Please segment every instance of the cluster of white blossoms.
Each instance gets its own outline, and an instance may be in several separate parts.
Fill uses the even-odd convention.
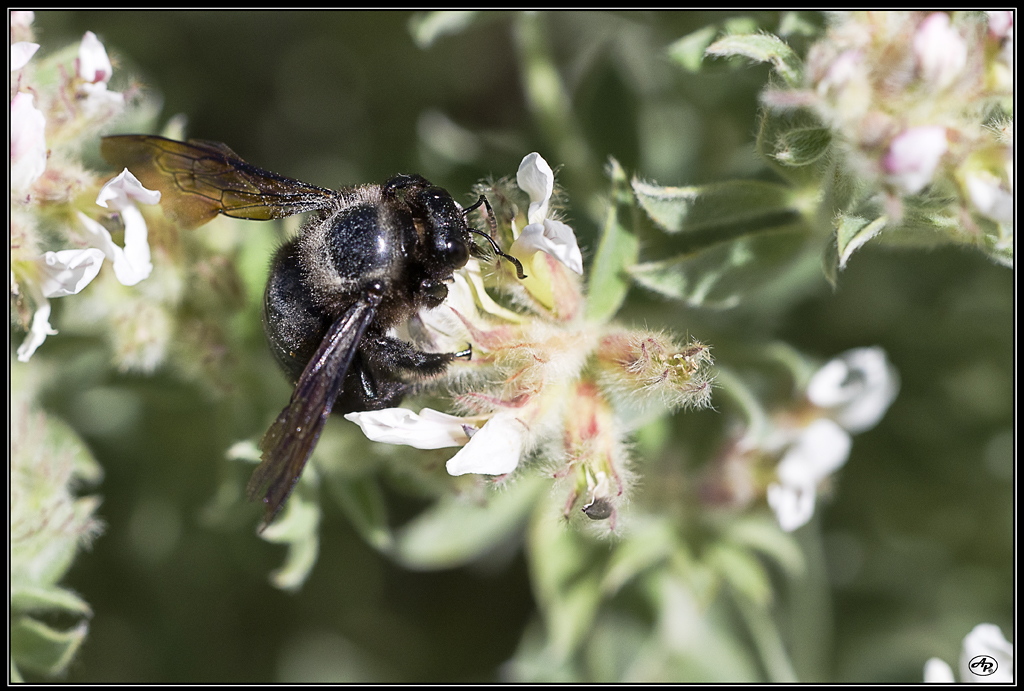
[[[815,111],[847,152],[848,161],[865,179],[877,181],[887,196],[890,216],[900,216],[902,196],[920,194],[935,186],[938,194],[956,197],[960,210],[960,223],[976,234],[975,224],[983,218],[1000,226],[1000,241],[1012,245],[1013,213],[1013,12],[878,12],[836,13],[824,38],[813,45],[808,54],[804,87],[793,89],[769,89],[763,99],[770,108],[808,107]]]
[[[722,454],[705,489],[706,499],[742,508],[760,496],[765,496],[783,530],[792,531],[806,524],[813,516],[818,493],[834,473],[847,462],[852,448],[852,435],[872,429],[882,418],[900,390],[898,374],[879,346],[847,351],[820,368],[809,380],[803,402],[795,408],[782,411],[760,425],[752,426]]]
[[[346,418],[358,424],[369,439],[424,449],[462,447],[447,461],[446,470],[453,476],[469,474],[503,477],[514,472],[532,452],[546,460],[544,471],[568,485],[566,516],[581,499],[583,513],[594,520],[613,519],[631,480],[624,438],[629,432],[619,408],[630,394],[645,400],[653,397],[671,407],[706,404],[710,397],[709,350],[698,343],[681,346],[668,336],[589,322],[584,319],[585,298],[579,277],[583,270],[582,255],[571,227],[553,216],[554,173],[537,152],[524,157],[515,179],[530,201],[521,233],[512,220],[510,253],[522,261],[527,278],[520,281],[499,271],[486,276],[480,263],[474,259],[456,275],[444,306],[418,315],[420,339],[432,349],[451,352],[472,344],[472,360],[453,363],[446,376],[456,391],[455,404],[464,414],[458,416],[427,409],[417,412],[403,408],[347,414]],[[487,292],[489,288],[504,294],[512,308],[501,305]],[[507,198],[506,190],[492,197]]]
[[[92,32],[86,32],[80,44],[74,70],[44,87],[36,84],[33,59],[39,47],[31,39],[32,12],[12,12],[11,51],[12,82],[11,111],[11,293],[19,297],[18,306],[28,334],[16,352],[19,360],[26,363],[49,335],[57,334],[50,324],[50,299],[78,294],[98,275],[105,258],[111,262],[118,282],[131,287],[149,276],[152,270],[147,225],[136,204],[157,204],[161,194],[145,189],[127,169],[103,185],[95,200],[105,218],[116,216],[124,230],[124,246],[117,245],[105,225],[80,211],[71,212],[76,197],[99,183],[94,175],[84,170],[76,159],[86,137],[93,135],[124,111],[124,95],[107,89],[114,69],[102,44]],[[57,234],[75,247],[45,251],[39,227],[42,220],[61,226]],[[80,225],[74,228],[69,225],[72,215]]]

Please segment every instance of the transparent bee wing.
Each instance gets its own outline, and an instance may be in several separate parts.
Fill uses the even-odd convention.
[[[381,297],[370,295],[352,305],[331,327],[300,377],[289,403],[265,434],[260,444],[263,454],[261,463],[254,472],[247,487],[248,499],[262,501],[266,509],[260,532],[273,520],[292,491],[316,444],[334,403],[342,389],[345,376],[367,327],[373,319]]]
[[[204,224],[219,214],[241,219],[268,220],[331,206],[339,197],[338,193],[264,170],[245,162],[226,145],[216,142],[192,140],[186,143],[151,135],[116,135],[102,138],[101,152],[106,160],[119,168],[127,168],[148,188],[162,192],[162,204],[168,216],[180,224],[191,228]]]

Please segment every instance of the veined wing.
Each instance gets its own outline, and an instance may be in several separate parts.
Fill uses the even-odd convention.
[[[107,161],[119,168],[128,168],[147,188],[161,191],[164,209],[172,219],[186,227],[194,227],[204,224],[219,214],[242,219],[269,220],[330,206],[338,197],[337,192],[292,179],[259,168],[244,161],[225,144],[198,140],[182,142],[152,135],[119,135],[104,137],[101,144],[101,153]]]
[[[263,501],[266,509],[260,532],[273,520],[292,491],[315,446],[334,403],[342,389],[345,376],[367,327],[373,318],[381,297],[371,294],[351,307],[333,324],[298,380],[289,404],[280,414],[263,437],[260,446],[263,452],[261,464],[255,470],[247,486],[248,499]]]

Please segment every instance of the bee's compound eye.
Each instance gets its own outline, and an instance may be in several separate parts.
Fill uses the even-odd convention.
[[[447,242],[445,247],[448,261],[453,268],[457,269],[465,266],[469,258],[469,248],[466,242],[459,240],[451,240]]]

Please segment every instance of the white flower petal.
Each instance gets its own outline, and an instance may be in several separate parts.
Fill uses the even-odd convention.
[[[122,285],[133,286],[149,276],[152,270],[152,264],[148,261],[149,253],[145,226],[140,214],[137,218],[133,218],[133,214],[129,213],[125,216],[125,242],[131,250],[131,254],[114,243],[109,232],[100,224],[79,211],[78,216],[85,227],[91,244],[101,250],[108,259],[112,261],[116,278]],[[139,212],[133,206],[132,211]],[[142,227],[137,226],[141,220]]]
[[[97,197],[96,203],[102,207],[118,211],[128,207],[134,206],[135,202],[151,205],[159,203],[161,196],[160,192],[147,189],[141,183],[126,167],[121,173],[107,182],[101,189]]]
[[[1008,682],[1014,681],[1014,647],[1004,637],[1000,628],[994,624],[984,623],[978,625],[964,638],[959,667],[961,681]],[[993,673],[986,676],[981,675],[970,667],[971,661],[979,655],[984,655],[994,658],[998,667]]]
[[[95,248],[77,250],[65,250],[54,252],[46,252],[37,262],[39,266],[41,292],[47,298],[68,296],[78,293],[95,278],[101,268],[105,252]]]
[[[112,75],[112,66],[104,47],[93,32],[87,30],[80,45],[77,63],[77,75],[88,83],[108,82]]]
[[[115,261],[119,254],[123,254],[123,250],[113,242],[109,232],[98,222],[81,212],[77,212],[77,216],[82,223],[86,230],[86,234],[92,246],[100,249],[109,260]]]
[[[812,377],[807,390],[808,399],[819,407],[831,409],[834,417],[848,432],[859,433],[872,428],[880,421],[897,395],[899,388],[899,379],[897,371],[888,361],[884,349],[875,347],[853,349],[842,354],[825,365]]]
[[[446,469],[450,475],[455,476],[471,473],[490,475],[502,475],[512,472],[518,465],[525,444],[526,426],[510,413],[498,413],[472,436],[466,446],[447,462]]]
[[[11,101],[10,144],[10,156],[11,190],[18,193],[26,191],[45,171],[47,159],[47,148],[45,140],[45,126],[46,122],[44,114],[33,105],[34,95],[19,91]]]
[[[1002,187],[999,180],[994,175],[973,173],[965,176],[965,181],[971,201],[981,213],[1000,223],[1013,224],[1014,198],[1012,193]]]
[[[815,487],[801,487],[772,484],[767,487],[767,500],[777,517],[781,528],[785,531],[790,532],[806,524],[813,515],[816,495]]]
[[[850,435],[834,421],[826,418],[819,418],[806,427],[796,442],[786,453],[776,470],[778,477],[784,485],[792,487],[815,487],[825,478],[844,464],[848,458],[852,443]]]
[[[30,330],[28,335],[17,351],[17,357],[20,362],[28,362],[31,357],[37,349],[45,340],[48,335],[54,335],[58,332],[52,328],[48,321],[51,310],[49,301],[44,298],[39,298]]]
[[[78,102],[86,117],[95,118],[112,115],[118,111],[124,104],[124,97],[121,93],[109,91],[105,82],[80,84],[80,92],[85,97]]]
[[[17,42],[11,45],[11,72],[18,70],[25,66],[39,48],[39,44],[27,42]]]
[[[528,213],[528,219],[530,224],[543,222],[547,217],[549,200],[553,192],[554,175],[550,166],[538,153],[534,152],[524,157],[517,173],[517,182],[520,188],[529,195],[531,202]]]
[[[949,14],[943,12],[934,12],[921,22],[913,38],[913,47],[923,78],[932,86],[940,89],[950,85],[966,65],[967,53],[967,44],[957,31],[951,27]]]
[[[582,255],[572,228],[561,222],[547,219],[540,223],[528,225],[514,242],[510,251],[522,255],[533,252],[542,251],[554,257],[571,270],[582,275],[583,271]]]
[[[892,183],[908,194],[916,194],[930,183],[939,162],[948,149],[948,140],[945,126],[921,126],[906,130],[894,138],[882,161],[883,168],[890,174]]]
[[[469,439],[464,426],[470,423],[467,419],[449,415],[427,408],[423,409],[419,414],[405,408],[392,408],[383,410],[348,413],[345,418],[357,424],[370,440],[386,443],[407,445],[422,449],[433,449],[465,445]]]
[[[986,11],[989,23],[989,31],[991,35],[999,39],[1005,38],[1009,35],[1012,36],[1014,16],[1013,11]]]
[[[114,265],[115,273],[122,284],[127,286],[134,285],[149,276],[152,272],[151,253],[148,243],[148,229],[145,221],[139,209],[133,205],[123,208],[120,212],[125,228],[125,236],[124,259],[120,267],[116,259]]]
[[[927,683],[935,683],[954,684],[955,680],[952,669],[947,663],[938,658],[932,657],[926,663],[924,669],[924,681]]]

